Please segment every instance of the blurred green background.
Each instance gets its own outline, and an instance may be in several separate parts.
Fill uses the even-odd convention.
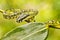
[[[35,18],[36,22],[45,22],[51,20],[58,20],[59,22],[60,18],[60,0],[0,0],[0,9],[4,9],[3,10],[12,8],[16,9],[20,8],[21,9],[35,9],[36,11],[36,8],[39,12],[37,16]],[[14,22],[17,20],[13,19],[10,20],[6,19],[5,18],[4,20],[3,15],[4,14],[0,13],[0,38],[6,33],[12,29],[18,26],[25,24],[26,22],[18,23]],[[49,34],[47,40],[60,40],[60,29],[50,28],[49,29]]]

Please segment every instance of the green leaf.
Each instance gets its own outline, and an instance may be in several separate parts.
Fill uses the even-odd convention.
[[[1,40],[43,40],[47,37],[48,31],[48,29],[47,29],[45,24],[41,23],[39,23],[33,22],[35,23],[30,23],[20,26],[16,28],[15,28],[6,34],[4,36]]]

